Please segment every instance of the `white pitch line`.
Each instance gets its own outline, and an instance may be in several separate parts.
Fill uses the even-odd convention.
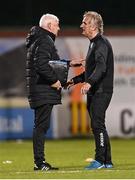
[[[116,172],[125,171],[127,170],[119,169],[108,169],[94,170],[86,170],[82,169],[84,170],[62,170],[54,171],[56,170],[52,171],[27,171],[25,172],[21,171],[13,172],[9,172],[9,174],[15,173],[18,174],[32,174],[39,173],[54,174],[66,174],[70,173],[68,174],[77,173],[87,173],[95,171],[97,172],[97,171],[112,172]],[[131,172],[133,170],[134,171],[132,168]]]
[[[120,170],[116,169],[111,169],[113,170],[109,169],[100,169],[98,170],[62,170],[54,171],[56,170],[52,171],[30,171],[24,172],[20,171],[16,172],[9,172],[9,174],[15,174],[13,173],[20,174],[31,174],[32,173],[33,174],[38,173],[42,173],[53,174],[51,173],[56,174],[61,174],[59,173],[64,174],[72,173],[70,174],[75,173],[84,173],[95,172],[93,171],[98,172],[102,172],[100,171],[104,172],[102,171],[107,172],[115,172],[126,171],[128,170],[118,169]],[[130,170],[133,171],[134,171],[134,169]]]
[[[23,174],[36,173],[40,173],[38,172],[43,173],[51,174],[50,173],[52,174],[53,173],[59,173],[63,174],[68,173],[77,173],[86,172],[83,170],[69,170],[67,171],[63,170],[60,170],[56,171],[40,171],[26,172],[16,172],[16,174]]]

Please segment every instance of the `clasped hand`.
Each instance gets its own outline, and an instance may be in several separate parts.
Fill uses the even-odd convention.
[[[58,90],[60,90],[62,88],[61,84],[59,80],[58,79],[56,83],[55,81],[55,83],[51,85],[51,87],[56,88]]]
[[[88,83],[86,83],[82,86],[81,90],[81,94],[87,94],[87,93],[91,87],[92,86]]]

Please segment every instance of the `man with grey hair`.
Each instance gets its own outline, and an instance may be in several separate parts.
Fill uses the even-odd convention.
[[[35,165],[34,170],[41,170],[45,171],[52,170],[57,170],[58,168],[53,167],[48,163],[46,161],[44,153],[44,143],[45,141],[44,136],[49,128],[50,124],[50,118],[53,106],[61,103],[61,90],[62,86],[66,80],[69,65],[74,66],[77,62],[70,62],[66,60],[61,60],[58,54],[54,44],[56,35],[57,36],[60,29],[59,24],[59,19],[55,15],[51,14],[44,14],[41,18],[38,26],[32,27],[26,39],[27,54],[26,73],[26,77],[28,97],[29,103],[31,108],[34,109],[34,116],[35,114],[33,133],[33,143],[34,161]],[[60,64],[61,64],[60,69],[56,71],[53,65],[55,61]],[[63,69],[62,64],[65,64],[67,68]]]
[[[111,100],[113,91],[113,86],[114,66],[113,51],[110,43],[104,35],[103,37],[103,21],[101,15],[96,12],[89,11],[84,14],[82,22],[81,27],[83,31],[82,34],[87,37],[90,41],[88,52],[86,57],[85,70],[83,73],[71,79],[67,83],[70,87],[75,84],[80,83],[84,83],[81,89],[81,94],[87,94],[87,107],[91,121],[91,125],[95,140],[95,147],[96,145],[95,154],[95,160],[90,163],[85,169],[90,170],[94,169],[109,168],[113,167],[111,156],[111,148],[108,134],[106,129],[105,122],[105,114]]]

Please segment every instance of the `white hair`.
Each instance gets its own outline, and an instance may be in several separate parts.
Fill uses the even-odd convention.
[[[53,21],[51,20],[55,20],[59,22],[59,21],[58,17],[52,14],[46,14],[42,15],[42,17],[40,18],[39,25],[41,27],[47,27],[45,26],[49,23]]]

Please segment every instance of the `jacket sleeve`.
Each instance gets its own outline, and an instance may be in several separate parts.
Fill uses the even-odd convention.
[[[85,80],[85,72],[81,73],[80,75],[76,76],[73,78],[72,79],[74,83],[75,84],[79,83],[83,83]]]
[[[107,69],[106,64],[108,53],[108,49],[106,45],[105,44],[101,44],[103,45],[99,47],[95,52],[95,60],[96,64],[95,68],[93,72],[88,78],[87,82],[91,84],[91,86],[92,86],[103,77],[103,76],[106,71],[106,67]]]
[[[46,39],[42,39],[36,49],[35,52],[34,65],[36,70],[38,74],[42,76],[42,78],[43,78],[49,82],[49,84],[53,84],[54,83],[58,80],[57,77],[57,76],[53,69],[49,64],[49,61],[53,59],[51,58],[52,48],[52,43],[50,42]]]

